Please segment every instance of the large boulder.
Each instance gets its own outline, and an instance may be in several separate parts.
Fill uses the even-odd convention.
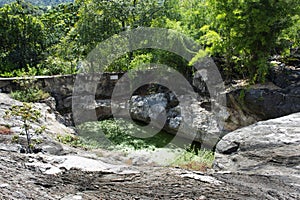
[[[287,181],[292,181],[299,185],[300,183],[300,128],[300,113],[296,113],[287,116],[266,121],[259,122],[253,125],[239,129],[224,136],[220,142],[216,145],[216,151],[215,168],[219,170],[232,171],[236,172],[237,171],[246,173],[268,175],[282,176]]]
[[[300,79],[300,51],[299,49],[298,52],[294,52],[293,56],[289,58],[286,58],[285,63],[281,61],[279,56],[274,56],[271,62],[271,63],[275,66],[270,69],[270,73],[268,77],[273,83],[281,88],[285,88],[298,83]]]
[[[300,83],[281,90],[259,89],[251,89],[245,93],[244,101],[244,105],[255,114],[262,119],[270,119],[284,116],[296,112],[300,112]]]
[[[178,134],[183,137],[202,143],[207,148],[213,148],[220,138],[221,132],[219,125],[213,113],[205,109],[200,105],[204,102],[200,102],[188,95],[180,96],[181,102],[179,102],[175,95],[170,92],[166,93],[151,94],[144,96],[133,96],[130,101],[130,112],[132,119],[146,123],[150,123],[151,119],[158,122],[158,125],[162,120],[166,120],[163,129],[172,134]]]
[[[166,111],[168,104],[168,98],[167,94],[163,93],[159,93],[157,94],[149,95],[145,96],[141,96],[137,95],[132,97],[130,101],[130,113],[133,119],[134,119],[148,123],[150,122],[151,118],[156,117],[161,113],[165,111]]]
[[[263,84],[258,84],[247,87],[241,87],[234,89],[227,93],[227,104],[229,115],[228,119],[226,120],[225,127],[226,131],[232,131],[238,128],[244,127],[253,124],[258,121],[272,119],[288,115],[293,113],[300,112],[300,81],[298,83],[282,89],[270,82]]]

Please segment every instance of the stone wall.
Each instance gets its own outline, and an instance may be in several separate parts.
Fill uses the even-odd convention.
[[[60,112],[64,113],[71,112],[72,106],[72,97],[74,85],[76,79],[76,75],[59,75],[57,76],[38,76],[34,77],[36,80],[35,84],[37,84],[40,88],[46,92],[48,92],[51,96],[55,98],[56,102],[56,109]],[[86,75],[87,78],[91,78],[97,80],[98,80],[96,94],[96,99],[110,99],[115,85],[118,80],[123,74],[121,73],[105,73],[94,76]],[[17,82],[21,79],[25,78],[0,78],[0,92],[8,93],[21,88]],[[101,76],[100,80],[97,79]]]

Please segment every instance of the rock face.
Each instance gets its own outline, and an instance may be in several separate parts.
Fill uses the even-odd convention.
[[[259,89],[251,89],[246,92],[244,99],[244,105],[255,114],[264,120],[269,119],[275,118],[283,116],[300,111],[300,82],[299,84],[290,86],[287,88],[279,90]]]
[[[300,76],[300,50],[292,59],[293,60],[288,63],[289,64],[293,66],[285,66],[287,65],[279,61],[274,60],[273,63],[275,66],[272,68],[271,69],[269,77],[270,79],[273,83],[281,88],[285,88],[290,86],[291,85],[296,84],[299,82]]]
[[[40,142],[35,146],[42,151],[52,154],[58,155],[63,153],[63,149],[61,145],[52,138],[59,134],[63,135],[68,134],[73,134],[74,130],[65,126],[57,120],[57,117],[52,109],[44,103],[34,103],[34,109],[39,110],[42,116],[38,119],[38,123],[29,123],[30,126],[35,127],[46,126],[44,133],[38,135],[34,134],[32,139]],[[21,134],[23,129],[22,130],[23,123],[20,119],[16,117],[12,117],[9,119],[3,118],[6,110],[10,109],[12,105],[17,105],[19,106],[23,104],[18,101],[12,99],[6,94],[0,93],[0,127],[8,127],[10,134],[6,135],[1,138],[0,149],[8,151],[20,151],[21,145],[26,146],[26,136]],[[16,141],[18,144],[12,142],[11,138],[13,134],[19,135],[18,141]]]
[[[229,115],[229,117],[226,123],[226,130],[231,131],[254,123],[258,121],[276,118],[298,112],[300,112],[300,63],[299,51],[295,52],[292,58],[283,63],[278,56],[273,58],[271,62],[275,66],[270,69],[270,73],[268,77],[269,83],[253,85],[248,87],[243,86],[241,87],[237,87],[229,92],[227,92],[227,104]]]
[[[250,175],[239,173],[205,173],[165,167],[158,167],[146,165],[138,167],[119,165],[112,165],[107,162],[102,162],[97,158],[92,157],[88,158],[77,155],[61,156],[55,156],[40,154],[22,154],[11,152],[0,151],[0,199],[27,199],[50,200],[63,199],[67,200],[74,199],[89,199],[93,200],[102,199],[114,199],[118,200],[131,199],[143,199],[147,200],[154,199],[184,199],[188,200],[203,199],[231,199],[235,200],[246,199],[285,199],[298,200],[300,197],[300,185],[291,186],[287,179],[283,180],[275,176],[261,175]],[[113,156],[102,158],[108,160]]]
[[[185,103],[179,105],[179,101],[173,93],[169,92],[149,94],[147,95],[133,95],[130,101],[128,108],[132,119],[146,123],[150,123],[152,117],[157,121],[167,120],[163,128],[168,133],[176,134],[180,126],[188,133],[182,137],[195,138],[195,141],[202,142],[215,143],[223,133],[210,110],[210,102],[204,99],[197,101],[192,101],[189,96],[183,97]],[[279,88],[270,83],[269,85],[254,86],[250,89],[237,89],[227,93],[227,113],[223,113],[225,119],[227,119],[225,123],[224,131],[232,131],[238,128],[247,126],[261,120],[271,119],[284,116],[293,113],[300,112],[300,83],[288,87],[284,89]],[[103,101],[97,101],[96,112],[98,119],[104,119],[112,116],[110,109],[109,100]],[[162,118],[163,113],[166,115],[166,119]],[[182,112],[184,110],[187,114],[184,116]],[[243,91],[244,96],[240,97]]]
[[[279,176],[283,180],[288,182],[292,185],[300,185],[300,113],[296,113],[291,115],[266,121],[259,122],[253,125],[234,131],[223,137],[216,147],[217,154],[216,152],[215,168],[228,171],[236,171],[245,173],[266,175]]]
[[[265,84],[259,84],[251,86],[247,89],[244,88],[240,89],[235,89],[227,93],[227,104],[229,115],[228,119],[226,121],[225,130],[232,131],[238,128],[244,127],[254,123],[258,121],[272,119],[298,112],[300,112],[300,80],[298,80],[298,83],[285,88],[280,88],[273,83],[269,82]]]
[[[279,63],[278,66],[273,68],[269,79],[278,87],[253,87],[246,89],[237,88],[231,91],[227,91],[227,102],[228,112],[227,120],[225,124],[225,131],[232,131],[238,128],[252,124],[258,121],[279,117],[300,111],[300,75],[299,65],[292,67],[283,65],[283,63]],[[123,74],[121,73],[105,73],[93,76],[85,75],[80,75],[82,83],[88,83],[76,85],[83,92],[74,96],[73,92],[76,76],[74,75],[43,77],[37,77],[37,84],[45,91],[50,93],[55,99],[55,108],[65,119],[61,118],[67,126],[74,126],[74,121],[72,114],[72,101],[77,98],[81,98],[81,96],[89,96],[96,102],[91,105],[89,114],[96,112],[96,116],[100,120],[106,119],[112,117],[110,102],[111,96],[116,84],[118,83]],[[148,123],[150,117],[155,112],[160,112],[161,107],[166,108],[168,121],[165,130],[172,132],[176,131],[180,123],[183,119],[182,114],[179,114],[178,99],[166,88],[159,86],[152,86],[146,85],[137,90],[133,93],[131,112],[133,118]],[[195,91],[203,98],[209,99],[209,92],[203,79],[199,73],[195,73],[190,84],[193,85]],[[200,117],[207,116],[210,120],[210,101],[201,99],[200,104],[192,102],[191,104],[196,112],[192,112],[191,116],[197,117],[196,113],[198,112]],[[20,87],[13,81],[17,78],[0,78],[0,91],[5,92],[9,92]],[[155,110],[150,111],[147,104],[148,98],[150,102],[160,105]],[[191,120],[188,123],[192,124],[199,121],[199,119]],[[150,99],[159,97],[159,99],[153,100]],[[91,85],[93,86],[95,90],[91,90]],[[151,113],[146,113],[147,108]],[[205,119],[200,119],[201,124]],[[161,96],[163,92],[165,97]]]

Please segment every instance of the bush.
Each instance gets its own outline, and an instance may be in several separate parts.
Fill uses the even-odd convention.
[[[82,142],[79,137],[71,134],[63,135],[59,135],[61,134],[57,135],[57,137],[56,137],[58,141],[64,144],[68,144],[75,147],[80,146],[82,146]]]
[[[37,72],[35,68],[28,68],[30,69],[29,72],[21,71],[18,72],[18,75],[23,77],[14,81],[21,87],[21,90],[12,91],[11,94],[12,98],[24,102],[36,102],[47,98],[50,96],[49,93],[45,92],[39,88],[37,84],[36,85],[36,80],[34,76],[35,76]]]
[[[37,102],[44,99],[48,98],[50,95],[47,93],[39,89],[31,88],[30,88],[26,90],[19,90],[12,92],[11,93],[12,98],[13,98],[20,101],[25,102]]]

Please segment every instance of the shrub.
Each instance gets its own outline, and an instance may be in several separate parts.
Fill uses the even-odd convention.
[[[44,99],[48,98],[50,96],[49,93],[47,93],[39,89],[33,88],[29,88],[24,90],[19,90],[11,92],[11,97],[15,99],[24,102],[37,102]]]
[[[75,136],[76,135],[68,134],[64,135],[58,134],[57,137],[56,137],[58,141],[64,144],[68,144],[72,146],[82,146],[82,142],[79,137]]]
[[[199,171],[205,171],[209,168],[211,168],[214,160],[214,154],[212,151],[204,150],[198,150],[197,155],[196,154],[194,151],[186,151],[179,156],[171,165],[173,166],[180,167],[185,169],[189,169]]]
[[[21,71],[17,74],[23,78],[21,78],[14,81],[21,87],[21,90],[17,90],[12,92],[11,93],[12,98],[24,102],[36,102],[47,98],[50,96],[49,93],[45,92],[39,88],[37,84],[36,83],[36,78],[34,77],[36,73],[37,73],[35,68],[30,68],[29,72]]]

